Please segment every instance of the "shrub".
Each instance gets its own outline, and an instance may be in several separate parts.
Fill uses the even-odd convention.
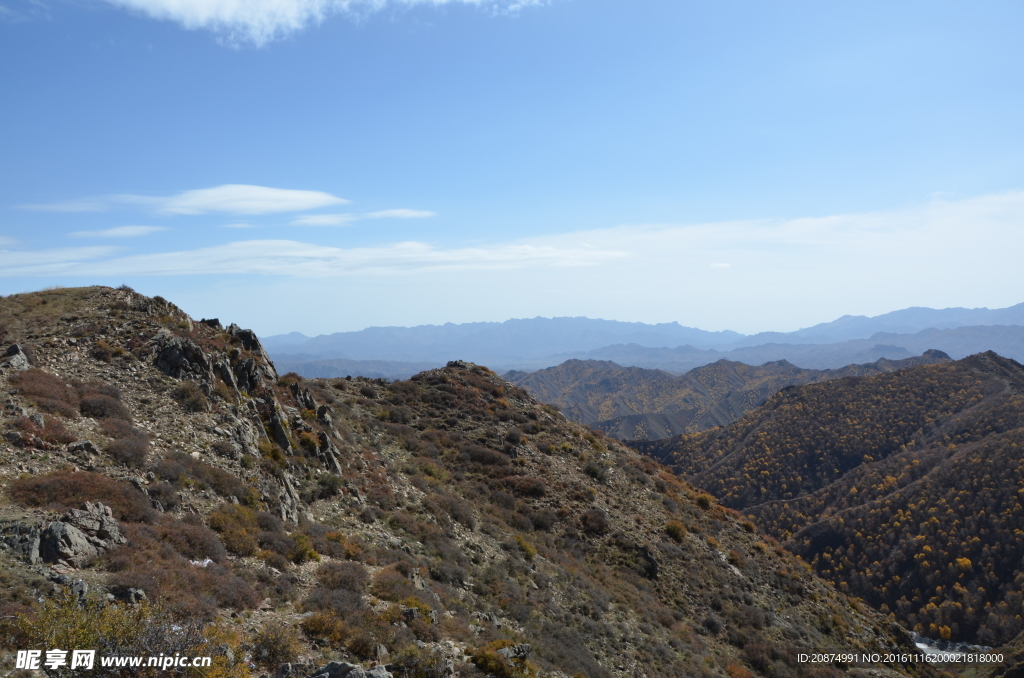
[[[463,460],[485,465],[505,465],[509,464],[510,460],[505,454],[477,445],[465,445],[461,451],[461,456]]]
[[[688,532],[684,524],[678,521],[669,521],[665,527],[666,534],[676,542],[682,542]]]
[[[607,469],[601,464],[594,462],[588,462],[583,468],[584,473],[591,477],[598,482],[604,483],[607,478]]]
[[[96,649],[98,655],[173,655],[179,653],[192,656],[211,655],[203,632],[203,624],[196,620],[175,619],[161,606],[145,603],[130,606],[117,604],[105,605],[93,602],[81,603],[76,596],[67,595],[42,600],[29,614],[20,614],[15,621],[19,647],[52,648],[85,648]],[[131,675],[149,677],[164,673],[155,667],[132,668]],[[97,661],[96,670],[101,670]]]
[[[103,362],[108,362],[114,357],[120,357],[125,355],[125,350],[120,347],[112,345],[102,339],[97,341],[91,353],[92,357]]]
[[[111,507],[118,520],[133,522],[150,522],[157,516],[146,497],[129,483],[118,481],[100,474],[89,472],[75,472],[64,470],[43,476],[23,477],[16,480],[10,485],[10,494],[17,502],[29,507],[44,507],[54,510],[66,510],[70,508],[80,508],[86,501],[101,502]]]
[[[300,639],[294,627],[277,621],[267,623],[254,637],[252,647],[252,658],[259,664],[274,670],[283,663],[290,663],[296,661],[301,650]]]
[[[375,595],[382,599],[395,602],[415,595],[415,589],[410,581],[393,567],[389,567],[377,573],[373,580],[372,590]]]
[[[75,436],[71,434],[61,420],[49,415],[44,415],[44,423],[42,427],[38,426],[33,420],[27,417],[20,417],[14,425],[27,435],[36,436],[47,442],[57,444],[67,444],[75,441]]]
[[[342,645],[353,633],[353,629],[347,624],[335,613],[328,611],[323,611],[313,614],[302,621],[301,626],[305,634],[311,638],[325,640],[334,646]]]
[[[364,590],[369,579],[369,574],[367,570],[362,564],[354,562],[342,562],[340,563],[326,563],[320,566],[317,573],[318,581],[322,587],[335,590],[345,590],[358,593]]]
[[[83,416],[91,417],[97,419],[111,417],[131,421],[131,416],[128,410],[121,402],[107,395],[96,393],[91,393],[81,399],[79,409]]]
[[[705,493],[702,493],[697,496],[695,500],[696,503],[701,509],[706,510],[710,509],[714,502],[714,498],[710,495]]]
[[[605,511],[595,508],[587,511],[581,517],[581,523],[583,531],[587,534],[597,536],[605,534],[610,530],[611,524]]]
[[[120,463],[133,468],[143,468],[147,459],[149,451],[149,442],[147,437],[130,437],[114,441],[107,447],[107,451],[116,460]]]
[[[172,391],[172,397],[180,403],[186,412],[193,413],[207,411],[209,407],[206,396],[198,384],[192,381],[184,381]]]
[[[192,484],[203,489],[211,489],[221,496],[234,497],[244,504],[253,504],[253,495],[256,491],[232,473],[180,452],[176,452],[168,455],[153,467],[153,472],[159,477],[181,487]]]
[[[37,369],[31,369],[12,375],[9,383],[17,388],[17,392],[25,396],[40,409],[48,413],[59,414],[67,418],[74,418],[78,416],[79,395],[77,391],[73,385],[56,376]]]
[[[160,505],[166,510],[172,510],[180,505],[181,499],[174,486],[165,482],[152,484],[147,488],[150,498],[159,501]]]
[[[484,646],[474,649],[471,653],[471,662],[484,673],[499,678],[536,678],[537,670],[530,662],[524,660],[508,659],[498,653],[499,649],[509,647],[514,644],[511,640],[501,639],[490,643]]]

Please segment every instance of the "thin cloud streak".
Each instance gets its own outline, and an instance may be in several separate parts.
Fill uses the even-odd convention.
[[[68,234],[72,237],[124,238],[129,237],[138,237],[147,235],[158,232],[170,230],[168,227],[146,226],[123,226],[103,230],[93,231],[78,231]]]
[[[410,219],[427,218],[437,216],[435,212],[410,209],[391,209],[359,214],[346,213],[340,214],[323,214],[305,215],[294,218],[290,223],[295,226],[347,226],[359,220],[374,219]]]
[[[317,278],[335,277],[362,274],[417,274],[434,271],[459,271],[509,269],[537,267],[569,267],[592,266],[624,256],[623,252],[543,246],[530,244],[505,244],[487,248],[440,249],[421,242],[403,242],[383,247],[344,249],[286,240],[251,240],[185,251],[126,256],[93,263],[83,263],[81,251],[51,250],[17,253],[0,260],[0,276],[119,276],[242,275],[249,274]],[[24,260],[19,260],[16,255],[25,255]]]
[[[241,215],[257,215],[287,212],[299,212],[350,203],[348,200],[320,191],[285,189],[243,184],[227,184],[211,188],[190,190],[171,196],[159,197],[124,194],[46,204],[28,204],[18,206],[25,210],[67,213],[82,212],[101,212],[124,206],[134,206],[147,208],[156,213],[175,215],[199,215],[213,213],[221,213]]]

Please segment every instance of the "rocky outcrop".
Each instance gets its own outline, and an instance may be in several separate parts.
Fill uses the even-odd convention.
[[[258,381],[267,380],[272,382],[277,380],[278,375],[269,356],[256,335],[252,330],[244,329],[233,323],[226,329],[227,333],[238,340],[244,348],[254,356],[246,361],[246,371],[249,376],[256,376]],[[255,388],[245,389],[252,393]],[[239,382],[243,381],[239,375]]]
[[[57,563],[80,567],[88,561],[127,541],[122,534],[110,508],[100,503],[86,502],[84,510],[71,509],[58,521],[52,522],[42,528],[38,526],[20,526],[6,540],[15,552],[33,564],[40,562]]]
[[[29,369],[30,362],[28,357],[19,344],[13,344],[5,351],[4,355],[0,360],[0,368],[21,371]]]
[[[192,379],[202,382],[211,383],[213,379],[213,368],[209,359],[200,347],[190,339],[175,335],[166,329],[161,329],[154,339],[156,345],[155,349],[154,366],[166,374],[179,379]]]

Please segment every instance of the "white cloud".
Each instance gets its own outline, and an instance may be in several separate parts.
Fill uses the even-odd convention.
[[[155,19],[175,21],[188,29],[206,29],[225,36],[230,43],[245,42],[260,46],[276,38],[296,32],[311,24],[318,24],[333,13],[361,15],[396,6],[467,4],[490,8],[498,12],[515,12],[525,7],[545,4],[545,0],[106,0],[109,4],[140,12]]]
[[[727,263],[714,263],[709,266],[709,268],[716,269],[727,268],[731,267],[731,265]]]
[[[216,212],[250,215],[273,213],[302,211],[347,203],[347,200],[319,191],[281,189],[249,185],[228,184],[212,188],[187,191],[178,195],[159,200],[159,210],[167,213],[192,215]]]
[[[79,231],[68,234],[74,237],[100,237],[113,238],[136,237],[147,235],[158,232],[165,231],[170,229],[166,227],[148,226],[124,226],[96,231]]]
[[[342,226],[350,224],[358,219],[357,215],[350,214],[317,214],[315,215],[306,215],[295,218],[291,222],[292,225],[305,226]]]
[[[430,211],[407,209],[390,209],[362,214],[345,213],[341,214],[325,214],[305,215],[294,218],[290,223],[297,226],[346,226],[358,220],[371,219],[383,219],[390,218],[405,219],[426,218],[436,216],[436,213]]]
[[[3,247],[13,245],[17,243],[16,239],[4,236],[0,236],[0,247]]]
[[[60,212],[92,212],[105,211],[120,206],[130,205],[147,207],[157,212],[168,214],[193,215],[212,213],[222,213],[242,215],[255,215],[286,212],[298,212],[348,203],[350,201],[319,191],[284,189],[252,185],[227,184],[211,188],[191,190],[170,196],[159,197],[125,194],[47,204],[28,204],[19,206],[26,210]]]
[[[429,211],[409,209],[391,209],[367,213],[364,218],[374,219],[383,218],[398,218],[402,219],[425,218],[436,216],[436,213]]]

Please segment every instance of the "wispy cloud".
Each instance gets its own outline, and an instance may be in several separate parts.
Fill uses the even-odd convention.
[[[318,24],[332,14],[364,15],[390,7],[407,7],[419,5],[438,6],[450,4],[468,4],[490,9],[497,12],[515,12],[525,7],[545,4],[545,0],[247,0],[243,1],[233,0],[106,0],[109,4],[140,12],[155,19],[175,21],[188,29],[203,29],[212,31],[224,37],[230,43],[247,43],[260,46],[272,40],[298,31],[311,24]]]
[[[241,229],[256,228],[257,226],[253,224],[240,222],[240,223],[223,224],[222,228]]]
[[[348,225],[356,221],[358,217],[353,214],[318,214],[314,215],[306,215],[295,218],[289,223],[299,226],[343,226]]]
[[[0,236],[0,247],[4,247],[14,245],[18,242],[13,238],[5,236]]]
[[[391,209],[372,212],[365,214],[364,218],[374,219],[385,218],[410,219],[436,217],[436,213],[429,211],[409,209]]]
[[[158,232],[165,231],[170,229],[166,227],[150,226],[122,226],[103,230],[89,231],[78,231],[68,234],[73,237],[88,237],[117,238],[138,237]]]
[[[444,249],[419,242],[403,242],[381,247],[345,249],[285,240],[252,240],[184,251],[125,256],[92,263],[83,262],[82,250],[50,250],[16,253],[0,252],[0,277],[69,275],[82,276],[114,275],[163,276],[221,274],[255,274],[313,278],[335,277],[357,274],[407,274],[434,271],[456,271],[510,269],[533,267],[569,267],[592,266],[624,256],[623,252],[573,247],[557,247],[525,243],[501,244],[489,247],[459,248]],[[104,256],[99,252],[91,258]]]
[[[437,214],[431,211],[408,209],[391,209],[359,214],[346,213],[340,214],[325,214],[305,215],[294,218],[290,223],[297,226],[346,226],[360,220],[369,219],[412,219],[433,217]]]
[[[184,215],[196,215],[212,213],[223,213],[241,215],[256,215],[287,212],[298,212],[344,204],[350,201],[319,191],[286,189],[240,184],[227,184],[211,188],[191,190],[174,195],[160,197],[124,194],[45,204],[26,204],[18,206],[25,210],[59,212],[98,212],[124,206],[141,206],[158,213]]]

